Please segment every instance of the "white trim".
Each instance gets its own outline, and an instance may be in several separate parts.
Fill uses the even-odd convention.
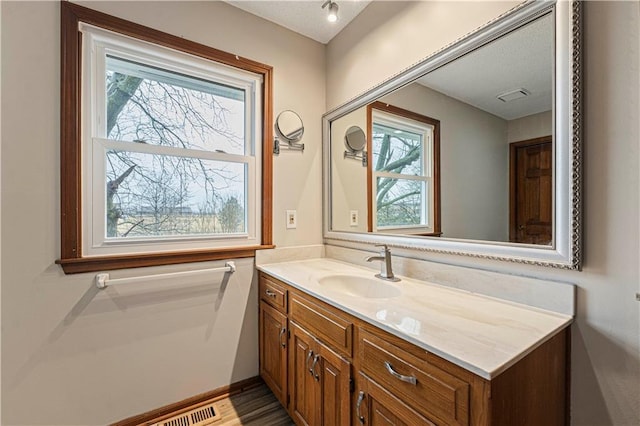
[[[93,144],[120,151],[172,156],[189,158],[193,158],[236,163],[255,163],[255,157],[214,151],[209,151],[197,149],[179,148],[165,146],[161,145],[147,144],[98,138],[92,138]]]
[[[428,176],[414,175],[408,175],[399,173],[385,172],[378,172],[374,171],[373,174],[377,177],[383,177],[395,179],[410,180],[421,181],[426,182],[432,178]]]
[[[181,250],[253,246],[261,244],[261,176],[262,141],[261,86],[264,78],[260,75],[95,27],[81,22],[79,30],[83,32],[82,79],[82,98],[81,102],[83,119],[81,128],[82,142],[82,211],[83,253],[85,257],[119,254],[149,253]],[[217,234],[139,238],[106,238],[106,200],[105,163],[106,153],[109,149],[131,152],[244,164],[245,182],[244,197],[246,233],[232,234]],[[106,55],[237,88],[244,92],[245,117],[252,117],[245,120],[245,155],[194,149],[187,149],[106,139],[105,129],[106,111]]]

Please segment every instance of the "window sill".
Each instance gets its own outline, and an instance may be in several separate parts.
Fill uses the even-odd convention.
[[[237,258],[243,258],[254,257],[256,250],[275,248],[275,245],[259,245],[257,246],[252,246],[211,250],[185,251],[181,251],[141,254],[122,255],[114,256],[101,256],[80,258],[58,259],[55,263],[61,265],[65,274],[71,274],[121,269],[178,264]]]

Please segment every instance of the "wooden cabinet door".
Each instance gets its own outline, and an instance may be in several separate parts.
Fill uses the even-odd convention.
[[[261,301],[260,306],[259,348],[260,374],[261,376],[283,406],[287,407],[287,317],[270,306]]]
[[[346,426],[350,424],[350,390],[351,364],[343,358],[323,344],[319,342],[310,334],[295,323],[291,321],[291,349],[289,357],[289,369],[290,413],[297,425],[320,426]]]
[[[350,392],[351,364],[323,344],[319,343],[317,344],[320,359],[316,367],[317,375],[314,371],[314,377],[317,381],[320,388],[319,395],[323,426],[344,426],[350,424]]]
[[[381,386],[364,375],[361,372],[358,379],[356,402],[356,407],[354,411],[354,425],[359,426],[365,425],[370,426],[415,426],[419,425],[432,426],[436,426],[435,424],[417,412],[406,405]]]
[[[319,389],[312,367],[315,361],[316,372],[319,359],[315,339],[303,329],[291,321],[290,326],[291,334],[289,360],[289,385],[290,399],[289,412],[297,425],[314,426],[321,424],[321,414],[318,403]]]

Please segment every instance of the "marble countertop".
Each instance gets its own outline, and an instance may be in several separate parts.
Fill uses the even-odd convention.
[[[452,288],[400,276],[401,282],[387,284],[400,289],[400,295],[388,298],[367,298],[350,295],[345,292],[329,288],[318,282],[323,278],[334,275],[347,275],[359,277],[374,278],[375,271],[350,264],[326,258],[259,265],[258,269],[369,323],[383,329],[486,379],[494,378],[507,369],[572,322],[571,316],[531,307]]]

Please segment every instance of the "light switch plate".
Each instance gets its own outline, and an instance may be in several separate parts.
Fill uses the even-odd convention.
[[[358,226],[358,210],[351,210],[350,213],[350,226]]]
[[[287,210],[286,213],[286,228],[289,229],[293,229],[297,228],[297,214],[296,210]]]

